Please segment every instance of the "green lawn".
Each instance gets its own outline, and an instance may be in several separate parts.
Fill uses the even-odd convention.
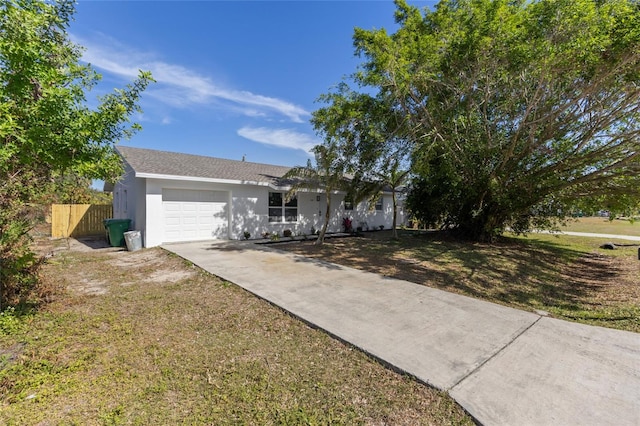
[[[71,288],[38,313],[20,317],[9,314],[0,315],[0,424],[15,425],[113,425],[128,424],[151,425],[195,424],[221,425],[434,424],[472,425],[472,421],[450,397],[388,369],[357,350],[300,321],[239,288],[207,274],[158,248],[129,253],[87,253],[65,252],[54,257],[46,268],[44,278],[50,284]]]
[[[567,226],[562,227],[561,230],[567,231],[597,233],[623,235],[640,236],[640,221],[636,221],[632,222],[627,219],[619,219],[609,220],[609,218],[597,217],[584,217],[576,220],[572,220],[568,222]]]

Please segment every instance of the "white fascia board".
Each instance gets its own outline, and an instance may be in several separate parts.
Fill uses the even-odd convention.
[[[271,186],[265,182],[256,182],[236,180],[226,179],[212,178],[196,177],[188,176],[170,175],[166,175],[147,173],[142,173],[136,172],[135,176],[139,178],[157,179],[168,180],[188,181],[212,183],[235,184],[255,185],[262,186]]]
[[[144,173],[136,172],[134,177],[139,178],[186,181],[212,183],[259,186],[265,186],[278,191],[287,191],[291,189],[291,186],[277,186],[267,182],[252,181],[244,180],[238,180],[214,178],[195,177],[191,176],[169,175],[149,173]],[[315,189],[301,189],[297,192],[324,193],[325,191],[320,188]],[[331,194],[337,194],[346,193],[345,191],[337,190],[333,190]]]
[[[197,177],[174,175],[168,175],[148,173],[142,173],[136,172],[135,177],[140,178],[167,180],[189,181],[196,182],[242,185],[263,186],[269,187],[275,190],[286,191],[290,189],[290,186],[279,187],[272,184],[271,183],[255,181],[226,179]]]

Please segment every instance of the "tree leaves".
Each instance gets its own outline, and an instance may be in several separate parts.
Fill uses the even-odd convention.
[[[138,100],[152,78],[148,72],[141,72],[138,79],[125,88],[104,96],[96,109],[90,109],[86,101],[86,93],[96,84],[100,77],[90,66],[80,63],[81,47],[74,44],[68,38],[67,29],[74,10],[73,2],[68,0],[51,1],[37,0],[0,0],[0,142],[0,266],[2,282],[1,303],[10,295],[20,295],[14,288],[35,272],[31,266],[16,262],[32,259],[31,265],[38,265],[28,254],[28,233],[27,206],[44,195],[55,177],[66,172],[86,178],[117,179],[122,172],[121,162],[113,147],[121,138],[131,137],[140,127],[129,123],[129,117],[139,109]],[[27,253],[16,258],[12,253]]]
[[[391,36],[382,30],[356,30],[354,40],[356,52],[366,60],[354,77],[362,85],[371,85],[393,112],[406,118],[406,136],[413,144],[413,169],[421,178],[416,181],[413,212],[428,222],[438,218],[471,238],[490,239],[518,223],[519,230],[526,231],[536,215],[562,218],[578,198],[626,195],[640,199],[640,180],[638,176],[640,138],[640,6],[632,0],[542,0],[538,1],[476,0],[441,1],[434,11],[421,11],[398,0],[396,17],[401,27]],[[420,199],[431,196],[431,205]]]

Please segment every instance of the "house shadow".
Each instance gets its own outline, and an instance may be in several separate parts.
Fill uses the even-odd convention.
[[[104,235],[100,236],[95,235],[91,236],[86,236],[78,237],[71,239],[77,244],[86,249],[95,250],[123,251],[126,250],[126,247],[112,247],[107,241]]]
[[[634,282],[625,278],[625,271],[620,263],[607,256],[586,253],[553,241],[524,240],[506,237],[492,244],[465,242],[439,232],[399,233],[399,240],[393,240],[384,231],[366,234],[361,238],[336,240],[328,242],[322,246],[289,244],[280,248],[308,259],[323,260],[375,273],[385,277],[403,280],[443,290],[514,306],[529,307],[558,307],[564,310],[601,310],[607,308],[602,303],[613,296],[611,288],[633,293]]]
[[[219,242],[210,244],[210,245],[204,249],[208,251],[231,252],[241,253],[254,251],[271,252],[276,252],[285,255],[292,255],[289,251],[280,249],[281,246],[287,244],[295,244],[302,241],[295,241],[276,243],[265,244],[255,240],[249,240],[247,241]],[[330,270],[343,270],[345,267],[319,259],[311,258],[300,255],[293,255],[294,262],[312,264]]]

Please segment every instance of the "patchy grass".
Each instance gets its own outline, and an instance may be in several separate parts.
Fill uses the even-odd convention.
[[[440,233],[401,232],[399,241],[390,240],[390,231],[367,233],[362,237],[329,240],[322,246],[306,243],[282,244],[280,248],[304,255],[384,275],[521,309],[547,311],[555,317],[640,333],[640,263],[637,259],[637,247],[622,247],[616,250],[599,249],[604,240],[590,238],[537,234],[524,238],[506,238],[496,244],[468,243],[445,238]]]
[[[570,220],[567,225],[561,228],[562,231],[584,232],[593,233],[640,236],[640,221],[631,221],[627,219],[619,219],[609,220],[609,218],[603,217],[584,217],[574,220]]]
[[[159,248],[130,253],[117,251],[59,252],[44,269],[47,279],[69,290],[49,305],[45,311],[20,316],[8,313],[0,321],[0,424],[253,424],[258,425],[281,424],[473,424],[469,417],[446,395],[389,370],[358,351],[305,324],[235,286],[203,272]]]

